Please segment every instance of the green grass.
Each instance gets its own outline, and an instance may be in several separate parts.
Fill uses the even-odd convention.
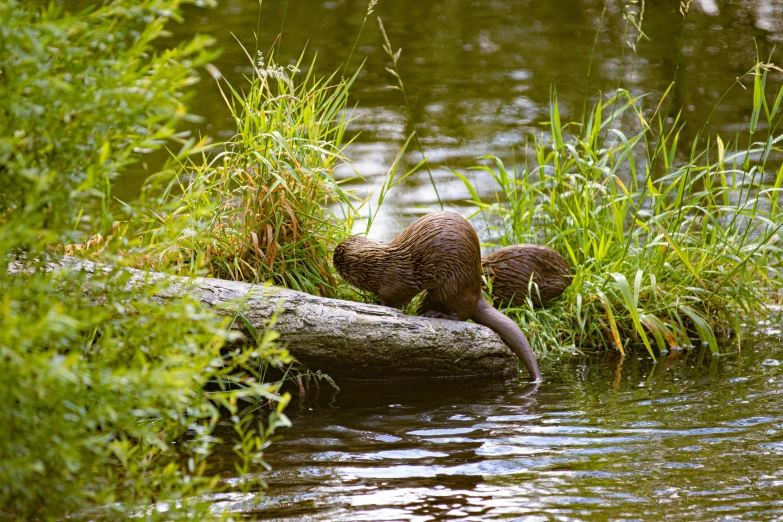
[[[584,125],[562,123],[555,90],[551,96],[549,131],[532,137],[526,148],[526,162],[509,170],[498,158],[490,157],[474,169],[489,174],[496,184],[496,202],[485,203],[466,174],[455,172],[468,189],[480,215],[498,237],[498,244],[544,243],[558,250],[576,268],[574,281],[561,299],[549,309],[517,308],[509,310],[530,334],[538,354],[611,345],[622,351],[631,344],[644,345],[653,358],[659,352],[690,346],[695,335],[715,353],[732,349],[716,340],[716,334],[736,330],[735,350],[741,343],[739,324],[756,319],[783,285],[781,242],[783,238],[783,216],[780,211],[783,171],[778,128],[783,87],[767,94],[769,66],[760,62],[745,76],[753,80],[753,113],[747,130],[730,138],[696,136],[692,144],[681,144],[679,115],[669,124],[660,110],[665,100],[645,108],[645,99],[622,91],[598,102]]]
[[[211,147],[210,155],[204,154],[201,162],[184,162],[166,187],[160,192],[160,178],[150,179],[145,195],[134,210],[143,214],[146,228],[141,233],[145,245],[153,247],[143,263],[157,268],[186,267],[192,270],[205,268],[211,277],[259,283],[271,280],[276,284],[317,295],[335,295],[336,283],[330,263],[333,247],[349,233],[356,213],[351,196],[342,189],[334,177],[334,168],[342,162],[343,139],[347,118],[348,91],[355,78],[313,77],[314,62],[310,63],[306,74],[299,73],[300,65],[284,67],[275,64],[273,59],[260,57],[246,89],[237,89],[226,82],[219,83],[226,105],[236,124],[236,134],[229,140]],[[175,223],[185,220],[193,232],[173,242],[158,242],[157,238]]]

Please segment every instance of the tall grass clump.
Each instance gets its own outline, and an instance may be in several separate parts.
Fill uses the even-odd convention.
[[[760,62],[748,74],[753,83],[753,111],[749,128],[731,137],[705,137],[700,130],[690,145],[681,143],[679,115],[668,121],[661,111],[663,100],[646,112],[642,97],[635,98],[625,90],[599,102],[584,126],[562,125],[556,94],[551,97],[549,132],[532,138],[527,162],[508,170],[498,158],[485,158],[489,163],[474,168],[489,173],[497,184],[496,202],[484,203],[467,176],[458,172],[501,246],[522,243],[548,244],[565,256],[576,269],[573,283],[559,302],[547,311],[528,306],[514,310],[532,335],[538,350],[544,352],[557,345],[581,348],[604,344],[622,350],[630,344],[643,344],[651,354],[690,345],[695,335],[714,352],[720,351],[715,334],[735,330],[739,347],[739,325],[763,313],[773,291],[783,287],[781,190],[783,186],[779,124],[783,87],[768,94],[767,76],[774,67]]]
[[[158,177],[151,180],[147,189],[147,210],[135,209],[144,213],[147,225],[142,234],[157,253],[156,266],[185,266],[191,269],[205,268],[211,277],[260,283],[270,280],[276,284],[318,295],[334,295],[336,287],[330,263],[332,248],[350,232],[355,213],[350,197],[334,178],[334,168],[344,160],[342,154],[348,92],[356,76],[346,79],[314,77],[314,62],[310,63],[306,73],[299,73],[300,64],[283,67],[260,53],[247,89],[238,90],[225,81],[219,84],[228,108],[236,124],[236,134],[224,143],[217,144],[201,162],[184,163],[162,192],[155,190]],[[158,243],[157,234],[169,228],[172,221],[186,221],[193,232],[172,243]],[[178,207],[175,213],[161,213],[154,206],[162,203]]]
[[[184,88],[198,79],[196,69],[210,60],[209,40],[201,37],[172,48],[155,48],[167,22],[179,19],[179,0],[115,0],[73,15],[54,3],[44,6],[13,0],[0,2],[0,397],[0,520],[93,519],[195,520],[208,514],[202,495],[223,487],[209,465],[215,444],[214,429],[222,419],[235,428],[240,472],[259,468],[262,450],[276,427],[286,422],[281,412],[287,401],[274,385],[261,384],[264,367],[285,365],[291,359],[275,345],[273,332],[260,332],[256,350],[227,350],[226,343],[234,338],[225,322],[188,297],[174,295],[163,304],[156,296],[157,285],[136,284],[130,289],[122,250],[144,256],[144,245],[127,239],[103,244],[106,268],[91,275],[74,270],[48,270],[59,246],[73,247],[97,230],[108,234],[113,221],[108,201],[112,179],[139,159],[139,151],[153,150],[175,138],[184,140],[179,160],[192,152],[195,142],[177,135],[176,125],[188,117]],[[155,237],[160,246],[190,233],[185,221],[173,221]],[[246,412],[268,402],[273,412],[260,424]]]

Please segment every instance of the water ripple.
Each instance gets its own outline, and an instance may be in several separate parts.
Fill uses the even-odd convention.
[[[783,346],[777,354],[765,346],[753,360],[749,347],[744,349],[743,376],[729,358],[719,358],[717,370],[685,363],[658,385],[639,388],[640,377],[626,364],[629,378],[614,389],[608,385],[617,377],[615,366],[591,366],[590,379],[551,379],[531,395],[516,383],[468,388],[438,386],[432,396],[404,388],[341,393],[342,406],[290,414],[295,428],[266,455],[274,470],[262,476],[270,485],[269,495],[261,499],[238,496],[214,497],[215,509],[260,514],[267,519],[354,520],[482,520],[505,518],[537,520],[654,519],[766,519],[783,508],[778,498],[783,482],[783,392],[779,377],[770,375],[769,359],[783,360]]]

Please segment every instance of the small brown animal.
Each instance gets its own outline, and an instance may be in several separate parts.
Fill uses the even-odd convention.
[[[440,212],[426,215],[413,223],[388,244],[376,241],[360,236],[351,236],[336,247],[333,258],[335,267],[344,279],[358,288],[375,293],[382,305],[398,308],[406,304],[422,291],[427,291],[424,301],[425,316],[462,320],[471,319],[494,330],[521,360],[534,380],[541,381],[541,375],[535,356],[525,336],[516,323],[491,306],[481,294],[481,259],[479,238],[467,219],[453,212]]]
[[[492,294],[494,298],[511,303],[515,306],[523,306],[528,295],[529,281],[533,280],[531,299],[536,306],[542,306],[562,294],[572,281],[573,273],[566,260],[554,250],[548,247],[530,244],[524,244],[505,247],[498,250],[482,259],[482,265],[485,273],[491,282]]]

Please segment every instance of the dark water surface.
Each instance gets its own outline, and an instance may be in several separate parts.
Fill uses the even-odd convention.
[[[706,348],[673,354],[653,366],[646,355],[626,357],[624,361],[615,356],[545,362],[546,381],[537,389],[521,383],[443,382],[428,386],[401,384],[343,386],[333,405],[288,407],[293,426],[267,453],[274,470],[265,476],[271,489],[263,501],[239,493],[219,495],[213,509],[244,512],[250,518],[301,520],[484,520],[500,518],[535,520],[770,520],[783,518],[783,348],[780,325],[761,329],[766,335],[747,341],[741,354],[711,358]]]
[[[359,39],[350,70],[367,60],[351,94],[358,118],[349,128],[360,136],[347,151],[355,169],[367,180],[352,186],[362,194],[376,189],[411,130],[418,130],[442,198],[450,208],[460,208],[469,193],[448,168],[462,169],[475,164],[477,155],[496,154],[508,161],[525,156],[525,141],[547,129],[551,86],[556,86],[564,121],[580,121],[586,92],[591,102],[621,86],[637,94],[650,93],[644,105],[653,110],[673,79],[677,80],[670,93],[672,115],[683,109],[681,140],[687,150],[697,130],[705,123],[719,99],[759,58],[767,60],[775,45],[783,39],[783,3],[775,0],[694,0],[686,19],[680,13],[678,0],[646,2],[641,27],[647,37],[637,41],[638,32],[624,17],[632,5],[630,1],[606,0],[380,0]],[[188,7],[184,24],[171,26],[175,38],[186,38],[197,32],[212,34],[224,52],[214,63],[232,84],[240,89],[253,69],[234,36],[255,56],[255,49],[268,50],[283,29],[277,52],[282,63],[298,59],[304,48],[306,64],[317,54],[316,72],[326,74],[340,69],[347,60],[367,10],[367,0],[267,0],[260,9],[258,0],[220,0],[218,10]],[[384,238],[394,234],[423,212],[435,208],[436,199],[425,170],[396,188],[386,200],[373,234]],[[205,72],[190,107],[205,120],[195,128],[220,140],[231,136],[236,128],[214,82]],[[752,80],[744,81],[747,91],[735,85],[711,118],[707,131],[731,141],[738,130],[746,129],[752,106]],[[399,65],[411,106],[412,119],[399,92],[387,88],[396,81],[383,69],[389,65],[375,17],[381,15],[394,48],[403,48]],[[122,198],[133,198],[145,174],[137,172],[123,178],[114,192]],[[493,188],[487,175],[477,175],[476,181],[488,199]],[[419,162],[419,153],[413,151],[405,158],[408,167]],[[772,60],[780,65],[783,49],[772,52]],[[351,168],[344,168],[341,175],[351,176]],[[774,72],[770,82],[781,79]]]

